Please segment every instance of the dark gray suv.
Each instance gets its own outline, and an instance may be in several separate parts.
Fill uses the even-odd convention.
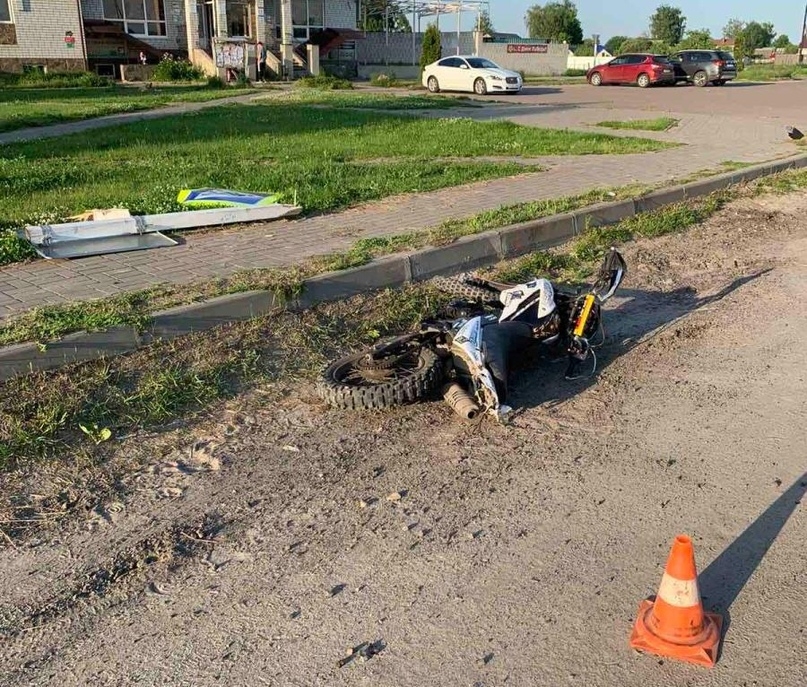
[[[683,50],[668,57],[675,67],[676,82],[693,82],[696,86],[703,87],[710,83],[721,87],[728,81],[735,79],[737,75],[737,68],[734,56],[727,52],[715,50]]]

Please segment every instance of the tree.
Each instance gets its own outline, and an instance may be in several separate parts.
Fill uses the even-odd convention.
[[[735,39],[741,36],[747,55],[753,55],[755,50],[761,48],[770,47],[774,37],[775,31],[771,23],[760,23],[751,21],[745,27]]]
[[[736,39],[739,34],[743,31],[746,25],[745,22],[735,18],[729,20],[723,30],[723,37],[731,39]]]
[[[422,74],[426,66],[442,58],[441,34],[435,23],[431,23],[428,27],[424,35],[420,60],[420,68]]]
[[[594,56],[595,52],[595,47],[593,39],[584,39],[582,43],[574,48],[574,54],[577,56]]]
[[[741,60],[738,64],[738,69],[742,64],[743,58],[750,57],[754,53],[753,49],[749,51],[747,48],[743,33],[741,30],[734,38],[734,44],[733,53],[736,59]]]
[[[661,4],[650,18],[650,30],[652,38],[663,41],[671,45],[679,44],[683,37],[686,23],[686,19],[682,12],[679,8]]]
[[[628,40],[628,36],[613,36],[606,42],[604,47],[610,54],[615,55],[620,51],[621,46],[624,42]]]
[[[703,29],[699,30],[692,30],[688,31],[685,38],[677,47],[682,50],[689,49],[711,49],[714,45],[714,41],[708,29]]]
[[[577,45],[583,42],[583,33],[581,24],[577,15],[577,8],[571,0],[564,0],[547,3],[543,6],[535,5],[528,9],[525,19],[530,38],[541,38],[560,43],[565,42],[571,45]]]
[[[653,46],[653,41],[648,38],[641,38],[630,38],[623,42],[619,48],[618,53],[642,53],[650,51]]]
[[[486,11],[482,11],[479,16],[478,26],[478,30],[482,32],[485,35],[491,35],[495,33],[495,29],[492,23],[489,13]]]
[[[781,34],[777,36],[772,45],[775,48],[780,49],[784,49],[788,48],[792,44],[788,36],[784,34]]]
[[[369,32],[382,32],[386,31],[402,33],[411,33],[412,29],[405,12],[396,0],[364,0],[358,29]]]

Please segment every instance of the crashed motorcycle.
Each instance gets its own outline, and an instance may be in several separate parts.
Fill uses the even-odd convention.
[[[446,309],[449,318],[423,321],[419,331],[380,342],[368,350],[333,362],[325,370],[318,388],[319,396],[332,406],[344,409],[379,409],[416,401],[440,394],[460,416],[470,420],[484,412],[505,423],[513,410],[508,404],[508,378],[511,360],[536,342],[557,349],[568,358],[567,380],[596,372],[596,348],[604,338],[602,306],[616,292],[626,273],[626,264],[620,253],[612,248],[606,255],[593,285],[585,289],[557,286],[540,277],[518,285],[505,284],[474,277],[443,281],[449,290],[463,297],[451,302]]]

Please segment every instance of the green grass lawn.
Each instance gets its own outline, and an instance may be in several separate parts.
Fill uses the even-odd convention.
[[[620,121],[616,120],[598,122],[595,126],[617,130],[636,130],[660,132],[669,130],[677,125],[679,120],[668,117],[661,117],[653,119]]]
[[[248,93],[247,89],[212,89],[205,86],[158,86],[148,90],[132,87],[118,86],[87,88],[42,88],[5,86],[0,89],[0,132],[9,131],[22,128],[42,126],[125,112],[140,111],[182,102],[199,102]]]
[[[467,97],[450,97],[438,95],[416,94],[402,94],[398,97],[389,94],[355,91],[325,91],[313,90],[298,90],[270,95],[268,99],[297,103],[305,103],[315,105],[326,105],[330,107],[363,109],[398,110],[448,109],[462,107],[480,107],[479,103]]]
[[[756,65],[750,65],[738,73],[737,79],[748,81],[768,81],[786,79],[803,79],[807,78],[807,64],[782,65],[768,64],[760,64]]]
[[[167,119],[139,122],[51,140],[15,144],[0,148],[0,230],[6,229],[5,237],[0,236],[0,265],[32,256],[30,250],[8,232],[26,223],[51,223],[90,208],[124,206],[136,214],[177,211],[176,194],[183,187],[219,186],[236,190],[281,192],[288,201],[295,197],[307,213],[339,210],[348,206],[401,193],[423,192],[470,182],[523,173],[531,169],[505,160],[475,161],[478,156],[527,157],[554,154],[580,155],[643,152],[663,149],[665,144],[647,139],[619,138],[601,134],[524,127],[506,121],[480,122],[457,118],[427,119],[400,113],[380,113],[333,106],[313,108],[303,103],[267,100],[255,104],[222,106]],[[463,158],[454,163],[445,160],[452,157]]]

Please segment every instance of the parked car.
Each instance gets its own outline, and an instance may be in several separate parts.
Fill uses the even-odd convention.
[[[677,82],[690,82],[700,87],[704,87],[709,83],[720,86],[737,77],[737,67],[735,58],[732,54],[717,50],[684,50],[670,56],[670,60],[674,67]]]
[[[656,84],[675,84],[675,69],[666,56],[647,54],[625,54],[616,57],[607,63],[594,67],[587,72],[587,80],[591,85],[598,86],[605,84],[636,84],[643,88]]]
[[[454,56],[441,59],[427,66],[422,74],[422,83],[432,93],[443,91],[456,91],[471,92],[482,95],[494,92],[517,93],[522,89],[522,78],[519,73],[503,69],[489,59],[473,56]]]

